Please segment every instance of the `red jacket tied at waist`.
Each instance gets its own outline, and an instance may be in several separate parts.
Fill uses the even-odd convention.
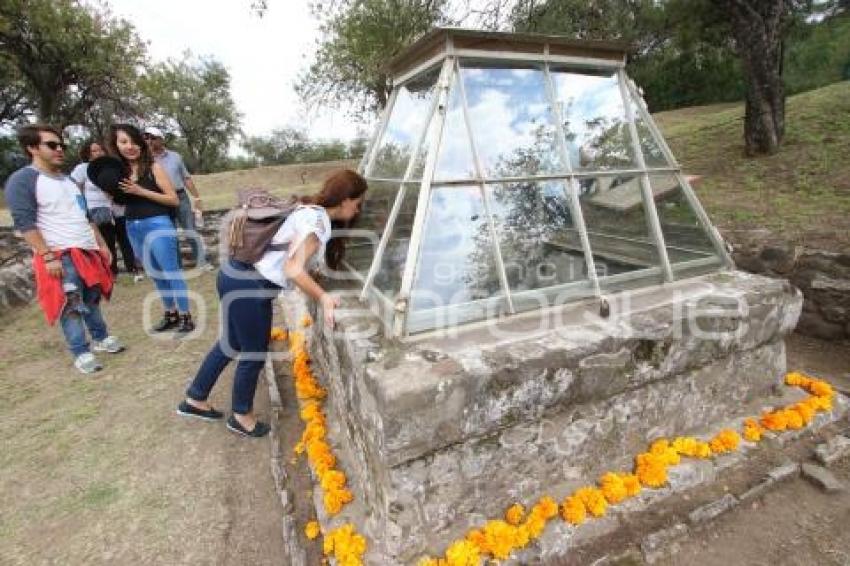
[[[103,297],[109,299],[113,285],[113,275],[105,255],[97,250],[86,250],[78,248],[71,248],[53,252],[58,259],[65,254],[69,253],[76,270],[86,287],[99,286]],[[66,300],[61,277],[53,277],[48,273],[44,259],[36,253],[33,258],[33,264],[36,286],[37,298],[49,324],[53,325],[61,314]]]

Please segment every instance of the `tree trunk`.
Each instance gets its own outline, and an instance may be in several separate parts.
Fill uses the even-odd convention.
[[[784,136],[785,93],[782,78],[782,50],[783,22],[787,6],[786,0],[718,0],[718,4],[726,10],[743,68],[747,88],[745,112],[744,136],[747,155],[770,154],[777,152]]]

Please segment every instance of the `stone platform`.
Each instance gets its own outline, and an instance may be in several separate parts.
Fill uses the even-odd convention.
[[[361,332],[370,315],[343,320],[334,333],[320,324],[312,325],[309,340],[316,371],[328,389],[329,434],[358,501],[342,512],[359,526],[370,541],[369,563],[411,563],[425,554],[440,555],[448,542],[490,518],[499,517],[512,502],[527,503],[546,493],[559,499],[608,470],[631,470],[633,457],[657,437],[703,432],[757,411],[770,403],[786,370],[783,337],[793,330],[801,310],[802,294],[785,282],[731,271],[652,288],[609,296],[610,316],[601,319],[596,300],[399,342]]]

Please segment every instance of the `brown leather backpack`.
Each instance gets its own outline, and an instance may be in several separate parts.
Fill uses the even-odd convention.
[[[266,251],[286,249],[287,244],[271,244],[272,239],[286,219],[300,203],[296,197],[282,199],[271,194],[267,190],[259,188],[249,188],[238,191],[238,205],[225,216],[222,223],[222,244],[228,251],[229,257],[235,260],[252,264],[260,260]]]

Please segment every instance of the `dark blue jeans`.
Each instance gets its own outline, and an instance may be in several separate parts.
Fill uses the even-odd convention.
[[[86,335],[86,328],[94,340],[102,342],[108,335],[108,330],[100,309],[101,290],[99,286],[87,287],[78,273],[71,258],[70,253],[64,253],[61,258],[63,272],[62,283],[66,301],[60,316],[60,323],[68,348],[74,357],[89,351],[89,344]]]
[[[281,289],[258,274],[251,265],[230,260],[229,267],[237,272],[232,276],[227,269],[220,269],[217,280],[217,289],[221,303],[219,339],[206,356],[187,391],[187,396],[198,401],[205,401],[225,367],[235,358],[239,358],[234,377],[232,396],[232,409],[235,413],[246,414],[251,412],[259,374],[264,366],[269,344],[272,322],[273,302]]]

